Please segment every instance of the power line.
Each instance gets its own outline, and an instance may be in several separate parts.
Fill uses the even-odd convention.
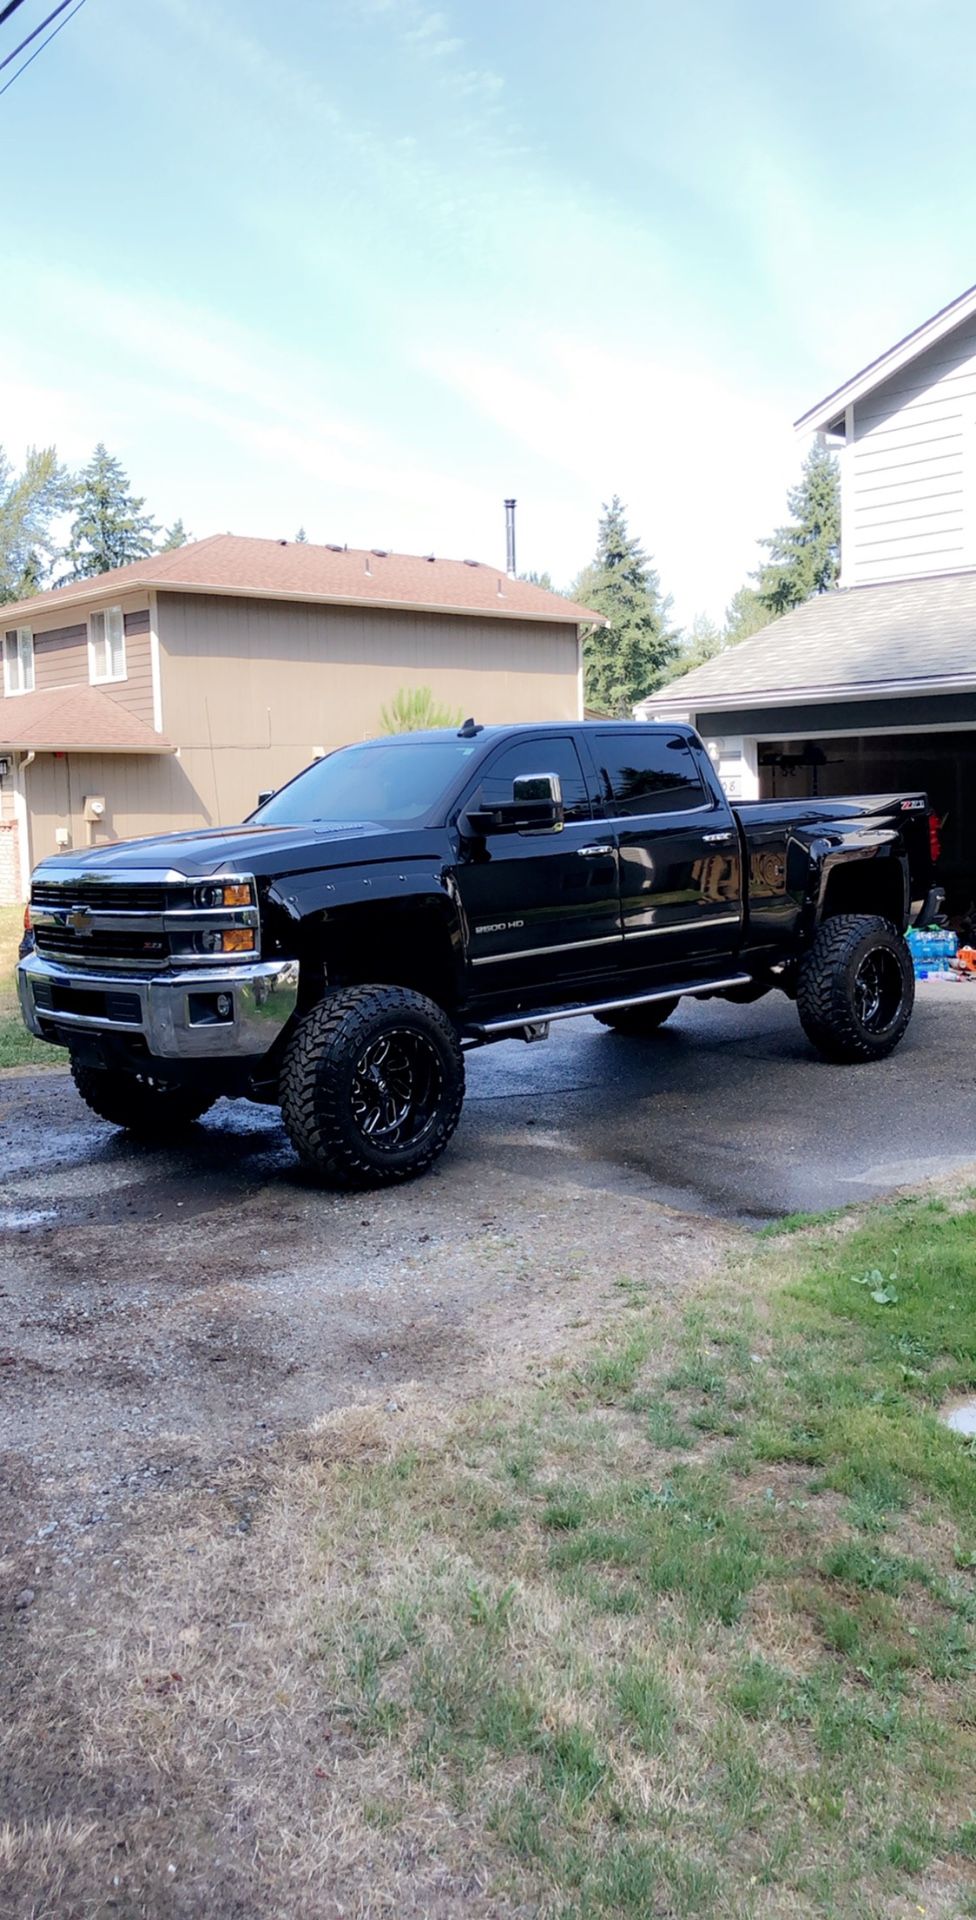
[[[60,0],[60,4],[15,48],[0,63],[0,72],[34,39],[70,4],[70,0]]]
[[[0,89],[0,98],[5,94],[17,79],[62,30],[81,8],[85,4],[85,0],[77,0],[77,4],[23,63]],[[69,4],[69,0],[61,0],[61,4],[38,29],[23,42],[22,46],[26,45],[53,19]],[[16,55],[12,55],[0,65],[5,65]],[[15,50],[15,53],[21,51],[22,47]]]
[[[5,5],[0,12],[0,26],[12,15],[23,2],[23,0],[9,0],[9,4]]]

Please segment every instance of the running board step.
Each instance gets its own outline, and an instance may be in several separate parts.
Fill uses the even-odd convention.
[[[474,1041],[504,1034],[515,1034],[544,1026],[554,1021],[568,1019],[640,1006],[674,998],[718,993],[731,988],[752,984],[753,975],[742,972],[711,980],[676,983],[655,990],[634,995],[620,996],[592,1003],[576,1003],[549,1008],[534,1009],[500,1019],[474,1023],[465,1027],[464,1036]]]

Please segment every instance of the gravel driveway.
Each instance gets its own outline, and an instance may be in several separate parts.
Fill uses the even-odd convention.
[[[604,1294],[634,1270],[664,1289],[706,1271],[738,1227],[794,1208],[832,1206],[958,1167],[976,1154],[976,988],[925,987],[909,1038],[889,1063],[855,1071],[827,1067],[812,1057],[789,1006],[775,997],[746,1009],[688,1004],[653,1042],[617,1039],[590,1021],[557,1026],[546,1046],[504,1045],[469,1057],[469,1099],[457,1141],[434,1174],[406,1189],[348,1198],[315,1190],[296,1168],[274,1111],[221,1102],[181,1150],[149,1151],[90,1118],[63,1073],[6,1075],[0,1083],[0,1452],[4,1535],[14,1548],[108,1525],[119,1497],[206,1474],[339,1406],[368,1399],[392,1408],[405,1381],[467,1388],[559,1347]]]

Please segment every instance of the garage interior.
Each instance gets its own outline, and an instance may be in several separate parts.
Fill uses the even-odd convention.
[[[918,789],[927,792],[931,806],[940,819],[941,853],[938,866],[939,880],[946,890],[948,912],[952,918],[966,915],[976,899],[976,727],[961,727],[942,731],[827,736],[759,741],[757,757],[761,798],[780,800],[817,795],[825,796],[856,795]]]

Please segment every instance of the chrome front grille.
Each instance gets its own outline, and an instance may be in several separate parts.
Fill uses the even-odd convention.
[[[99,971],[150,973],[167,968],[255,961],[260,950],[256,883],[251,875],[224,874],[193,879],[180,873],[141,873],[130,880],[104,879],[64,869],[54,874],[40,872],[31,889],[31,921],[38,954],[60,965]],[[237,893],[248,889],[249,905],[214,905],[226,886]],[[236,946],[234,942],[250,938],[251,945]]]

